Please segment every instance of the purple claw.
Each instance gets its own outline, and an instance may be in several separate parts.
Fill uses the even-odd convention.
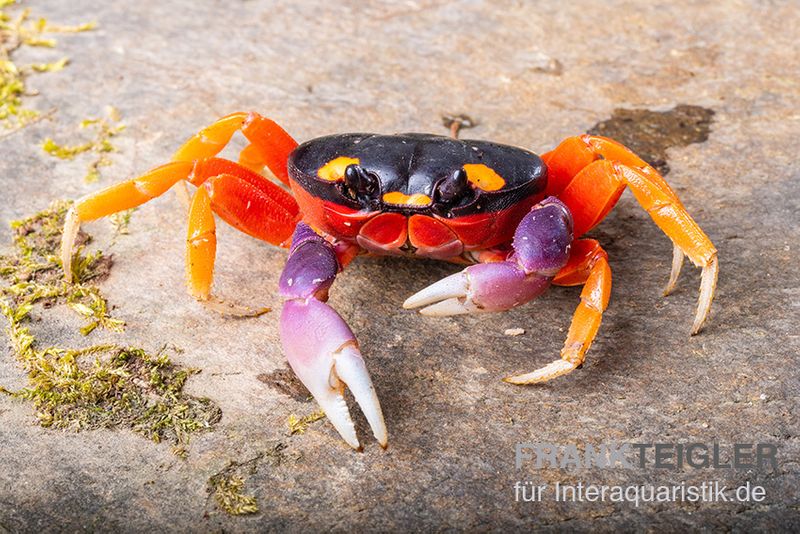
[[[536,274],[527,274],[517,265],[513,262],[504,262],[474,265],[466,269],[474,302],[478,307],[486,311],[500,311],[509,309],[531,300],[546,290],[549,285],[549,278]]]
[[[383,448],[387,446],[388,436],[378,398],[361,355],[354,335],[341,317],[326,304],[311,298],[306,302],[291,300],[284,304],[280,325],[281,339],[288,362],[298,377],[308,389],[344,440],[353,448],[359,449],[360,445],[343,394],[345,385],[349,388],[368,421],[375,437]]]
[[[388,436],[379,402],[354,335],[343,319],[324,301],[339,269],[338,261],[332,245],[317,235],[309,226],[300,223],[295,232],[289,258],[279,281],[281,295],[288,300],[284,303],[280,327],[281,339],[288,362],[300,380],[308,389],[344,440],[358,450],[360,446],[343,394],[345,386],[349,388],[368,421],[375,437],[384,448],[387,444]]]
[[[568,258],[570,246],[572,239],[572,218],[567,206],[555,197],[549,197],[535,206],[521,221],[515,232],[513,244],[514,252],[513,257],[527,273],[535,272],[547,276],[554,276],[565,264]]]
[[[289,259],[281,275],[279,282],[279,292],[285,298],[307,298],[311,296],[319,296],[324,300],[327,291],[333,283],[339,268],[337,257],[331,246],[324,240],[305,239],[297,245],[293,244]]]
[[[507,261],[474,265],[435,283],[408,298],[403,305],[406,309],[427,306],[420,311],[427,315],[448,315],[506,310],[532,300],[546,290],[553,276],[566,264],[572,239],[572,218],[566,206],[556,198],[550,197],[535,206],[523,219],[516,230],[513,245],[514,251]]]

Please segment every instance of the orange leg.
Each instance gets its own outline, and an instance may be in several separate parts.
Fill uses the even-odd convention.
[[[62,263],[67,281],[72,279],[71,264],[74,244],[81,222],[91,221],[113,213],[138,206],[162,194],[178,183],[189,183],[199,187],[190,204],[187,244],[187,280],[190,294],[199,300],[215,304],[219,311],[241,315],[252,314],[250,310],[222,305],[210,296],[216,247],[214,212],[234,227],[252,236],[276,245],[287,246],[299,216],[299,209],[294,199],[286,190],[246,166],[213,156],[223,149],[238,128],[252,141],[244,158],[250,167],[267,166],[280,180],[286,180],[286,159],[296,143],[275,123],[254,113],[239,113],[227,116],[201,131],[178,150],[172,162],[152,170],[139,177],[112,186],[78,200],[67,214],[61,248]]]
[[[260,155],[260,151],[257,146],[250,144],[239,152],[238,164],[260,174],[263,170],[265,166],[265,163],[263,159]]]
[[[244,184],[249,185],[248,191],[252,191],[256,195],[268,198],[276,212],[285,213],[283,217],[271,217],[273,219],[277,218],[276,224],[280,223],[289,224],[288,220],[294,221],[298,216],[299,208],[296,202],[289,192],[259,174],[232,161],[220,158],[209,158],[196,161],[191,175],[188,180],[192,185],[199,186],[205,183],[208,178],[224,175],[231,175]],[[253,236],[275,244],[281,244],[283,239],[277,241],[257,236]],[[291,232],[294,228],[293,221],[287,231]],[[248,209],[245,202],[242,208],[244,212]],[[245,196],[243,200],[247,201],[247,191],[243,191]]]
[[[574,237],[579,237],[599,223],[613,207],[626,187],[630,188],[636,199],[674,244],[673,266],[667,293],[674,287],[684,254],[696,265],[703,269],[699,302],[691,334],[699,333],[708,315],[718,275],[717,252],[714,245],[686,211],[674,192],[658,172],[625,147],[609,139],[595,136],[584,135],[566,139],[554,150],[542,156],[551,174],[547,193],[557,195],[571,210],[574,220]]]
[[[251,143],[242,152],[240,159],[241,165],[252,170],[259,170],[265,166],[282,182],[288,186],[287,159],[298,143],[275,122],[254,112],[238,112],[226,116],[200,131],[177,150],[173,157],[173,161],[192,161],[214,157],[225,148],[236,131],[240,130]]]
[[[208,166],[216,172],[209,178],[194,176],[191,181],[200,185],[190,205],[187,244],[187,269],[190,293],[200,300],[208,300],[212,283],[216,248],[214,212],[230,225],[251,236],[272,244],[286,246],[298,219],[298,209],[292,198],[277,186],[258,175],[250,174],[244,169],[237,169],[238,165],[232,162],[215,158],[214,164]],[[292,204],[285,207],[272,196],[272,187],[288,197]],[[222,172],[226,170],[236,171],[236,174]]]
[[[164,193],[177,183],[188,178],[192,172],[194,165],[190,162],[179,161],[160,166],[136,178],[113,185],[78,200],[67,213],[62,237],[61,248],[62,267],[67,281],[72,282],[72,260],[74,245],[81,223],[101,218],[114,213],[136,207]]]
[[[610,139],[598,136],[584,135],[565,139],[555,150],[545,153],[542,157],[548,167],[548,181],[547,194],[558,196],[579,172],[598,159],[610,159],[632,167],[638,168],[647,173],[653,183],[666,195],[670,196],[675,204],[682,207],[677,196],[659,173],[626,147]],[[664,297],[674,290],[683,263],[684,253],[677,244],[673,244],[673,260],[669,282],[664,291]],[[608,209],[597,219],[598,223],[613,206],[616,200],[608,203]],[[620,195],[624,187],[619,190]]]
[[[202,301],[209,300],[213,277],[216,248],[216,226],[211,207],[211,201],[205,188],[201,187],[197,189],[192,200],[189,211],[186,256],[186,276],[189,293],[195,298]]]
[[[581,294],[581,301],[576,310],[561,354],[561,358],[531,373],[506,378],[505,381],[516,384],[529,384],[545,382],[568,373],[582,364],[586,353],[595,337],[602,319],[602,314],[608,306],[611,288],[611,272],[607,260],[607,253],[602,249],[597,241],[590,239],[583,239],[573,242],[569,260],[552,281],[553,284],[568,286],[584,284]]]
[[[240,175],[222,173],[208,180],[200,187],[207,190],[212,210],[230,225],[255,238],[280,246],[288,247],[291,236],[299,219],[299,213],[296,205],[289,209],[277,202],[264,185],[276,186],[266,181],[257,185],[245,179]]]

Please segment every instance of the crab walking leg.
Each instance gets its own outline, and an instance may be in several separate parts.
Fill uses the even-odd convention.
[[[621,144],[603,137],[584,135],[566,139],[553,151],[542,156],[549,169],[548,193],[556,195],[569,206],[575,219],[575,236],[579,237],[600,222],[613,207],[626,187],[630,188],[637,200],[661,229],[673,242],[673,259],[670,280],[664,294],[671,292],[677,280],[684,255],[702,269],[700,296],[691,334],[699,332],[708,316],[718,273],[717,253],[713,244],[687,212],[675,193],[657,171]]]
[[[205,188],[200,187],[195,193],[190,206],[187,236],[186,261],[186,274],[189,293],[195,298],[202,301],[208,300],[213,282],[214,263],[216,251],[216,226],[211,207],[211,201]]]
[[[290,236],[298,217],[299,209],[293,197],[283,189],[266,178],[236,163],[220,158],[208,158],[192,162],[175,161],[156,168],[139,177],[113,185],[79,199],[67,213],[61,246],[61,258],[66,279],[71,280],[71,266],[75,240],[81,223],[98,219],[114,213],[136,207],[163,194],[178,182],[188,182],[199,187],[212,178],[221,175],[233,177],[244,185],[237,187],[229,187],[230,179],[219,185],[218,190],[227,193],[220,196],[237,198],[224,203],[211,194],[215,207],[219,208],[220,214],[227,222],[251,235],[274,244],[282,244]],[[254,224],[254,219],[260,215],[266,218],[258,224]],[[256,231],[248,232],[254,226]]]
[[[419,313],[437,316],[506,310],[528,302],[546,290],[552,278],[564,265],[568,259],[572,235],[572,220],[568,209],[562,202],[554,197],[549,197],[533,207],[522,220],[516,230],[513,241],[513,253],[504,261],[473,265],[460,272],[445,278],[409,297],[402,305],[406,308],[425,306]]]
[[[288,156],[297,145],[296,141],[282,128],[275,122],[254,112],[236,112],[222,118],[197,133],[174,153],[173,161],[192,161],[214,157],[225,148],[236,131],[240,130],[251,143],[242,151],[241,160],[242,165],[251,169],[267,167],[282,182],[288,186],[288,175],[287,164]]]
[[[244,316],[256,315],[262,312],[223,302],[211,296],[216,249],[214,214],[219,215],[226,223],[251,236],[278,246],[286,243],[295,227],[298,216],[298,209],[292,198],[279,187],[260,176],[229,161],[215,159],[203,160],[196,165],[197,173],[190,179],[200,185],[193,198],[189,212],[186,261],[188,292],[195,298],[206,303],[210,307],[222,313]],[[207,179],[202,177],[210,172],[221,172],[226,170],[236,171],[237,175],[221,173]],[[277,192],[286,197],[272,196]]]
[[[136,178],[110,186],[80,199],[71,207],[66,216],[61,245],[61,259],[65,278],[68,282],[72,282],[72,258],[75,242],[81,223],[101,218],[114,213],[136,207],[164,193],[179,181],[188,178],[194,165],[190,162],[172,162],[154,169]]]
[[[640,169],[609,160],[597,160],[578,173],[558,197],[570,207],[575,221],[575,235],[580,236],[598,223],[610,210],[625,187],[629,187],[639,203],[648,213],[653,220],[673,242],[695,265],[703,268],[699,301],[691,334],[697,334],[708,316],[718,273],[717,252],[710,240],[681,205],[654,180],[652,175]],[[673,277],[677,277],[677,269],[673,268]],[[681,263],[674,260],[673,265]]]
[[[601,323],[602,315],[608,305],[611,288],[611,273],[606,253],[595,240],[585,239],[574,242],[568,262],[551,282],[556,285],[570,286],[584,284],[581,294],[581,301],[574,314],[561,355],[561,359],[555,361],[533,372],[505,378],[504,381],[515,384],[530,384],[544,382],[568,373],[582,364]]]
[[[342,318],[326,303],[328,291],[340,269],[336,249],[304,223],[300,223],[295,230],[288,260],[280,279],[280,293],[285,300],[280,322],[280,335],[285,354],[290,365],[303,384],[307,387],[340,435],[352,448],[361,449],[343,394],[345,386],[349,388],[365,416],[378,443],[385,448],[388,443],[387,431],[378,398],[361,355],[354,335]]]
[[[239,152],[238,164],[260,174],[266,165],[261,156],[261,152],[258,147],[252,144],[249,144]]]
[[[205,187],[209,194],[214,212],[229,224],[253,237],[275,245],[286,246],[299,217],[299,208],[293,197],[282,188],[266,178],[236,163],[221,158],[210,158],[197,161],[190,182],[195,185]]]
[[[581,136],[570,137],[561,142],[553,151],[543,154],[542,158],[548,166],[548,194],[559,196],[560,194],[580,171],[598,159],[606,159],[615,161],[631,167],[640,169],[651,177],[654,185],[671,198],[675,205],[683,207],[675,193],[657,171],[625,146],[611,139],[586,134]],[[674,288],[681,268],[684,254],[674,245],[672,267],[669,282],[663,295],[668,295]],[[608,206],[609,212],[618,198],[617,196]]]

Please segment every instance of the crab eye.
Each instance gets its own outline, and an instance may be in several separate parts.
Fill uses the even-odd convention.
[[[465,170],[462,168],[456,171],[450,176],[441,181],[437,189],[437,193],[438,200],[442,203],[450,205],[456,205],[463,199],[469,196],[471,197],[473,192],[468,182],[468,177]]]
[[[378,189],[378,178],[372,173],[365,170],[357,164],[351,164],[346,167],[344,174],[344,190],[345,194],[354,200],[361,198],[373,196]]]

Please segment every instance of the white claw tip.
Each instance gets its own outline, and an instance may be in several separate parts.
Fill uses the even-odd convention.
[[[379,401],[363,360],[357,346],[348,344],[333,356],[334,365],[330,372],[330,382],[325,389],[316,392],[315,397],[330,421],[345,441],[355,450],[361,451],[362,447],[357,438],[355,429],[342,393],[345,385],[349,389],[367,420],[377,441],[385,448],[388,442],[388,435]]]
[[[476,313],[482,311],[479,307],[469,300],[456,298],[450,298],[430,305],[420,310],[420,314],[428,316],[446,316],[467,314],[472,313]]]
[[[466,273],[462,271],[444,278],[434,283],[411,296],[402,304],[405,309],[410,309],[439,302],[448,299],[455,298],[459,298],[467,296],[469,285],[468,279]]]

